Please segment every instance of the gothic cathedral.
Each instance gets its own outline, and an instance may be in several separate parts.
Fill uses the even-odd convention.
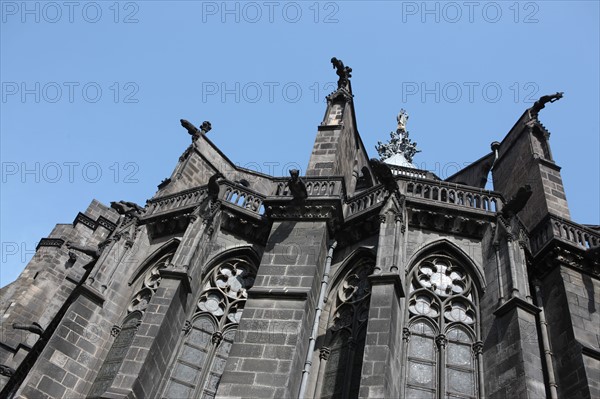
[[[1,289],[0,398],[455,398],[600,398],[600,227],[572,222],[558,165],[553,161],[547,128],[539,121],[539,111],[562,96],[562,92],[542,97],[519,117],[511,130],[481,158],[445,180],[411,163],[417,149],[406,131],[407,115],[403,110],[389,142],[378,144],[379,159],[370,159],[356,128],[350,68],[334,57],[338,89],[330,94],[305,175],[290,169],[290,176],[273,177],[236,166],[208,139],[209,121],[198,127],[185,120],[180,121],[192,139],[173,172],[144,207],[123,200],[107,206],[95,201],[70,224],[59,224],[39,243],[35,255],[17,280]],[[494,191],[484,189],[490,173]]]

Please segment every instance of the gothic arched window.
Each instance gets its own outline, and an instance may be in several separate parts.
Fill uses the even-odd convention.
[[[142,320],[145,311],[152,297],[160,285],[161,279],[159,270],[168,266],[175,252],[169,252],[151,264],[150,268],[144,273],[143,277],[136,293],[131,300],[127,309],[127,313],[122,322],[121,326],[114,326],[111,333],[115,338],[111,347],[100,369],[88,396],[92,398],[100,397],[110,387],[118,372],[135,337]]]
[[[368,277],[374,270],[374,261],[369,258],[363,258],[357,262],[343,276],[340,281],[333,289],[329,300],[332,304],[324,344],[321,349],[321,374],[319,378],[320,398],[354,398],[358,397],[366,335],[371,289]]]
[[[173,364],[171,374],[163,393],[164,398],[214,398],[242,313],[247,297],[247,290],[253,285],[256,273],[255,263],[246,257],[236,257],[225,260],[212,269],[205,279],[202,291],[196,305],[191,321],[187,322],[184,330],[186,335]]]
[[[452,257],[441,253],[426,257],[418,263],[409,276],[410,282],[408,306],[408,326],[404,328],[404,340],[406,344],[405,379],[405,397],[416,398],[477,398],[479,394],[478,379],[478,354],[481,349],[478,332],[477,291],[473,280],[465,268]]]

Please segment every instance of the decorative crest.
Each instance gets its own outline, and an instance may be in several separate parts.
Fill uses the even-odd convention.
[[[397,117],[397,128],[395,132],[393,130],[390,134],[390,140],[386,143],[378,142],[376,149],[382,161],[389,158],[396,154],[401,154],[410,163],[416,153],[421,152],[421,151],[417,149],[417,142],[412,142],[409,137],[409,133],[406,129],[407,121],[409,117],[408,113],[403,109],[401,109]]]
[[[344,66],[344,62],[334,57],[330,60],[336,70],[336,74],[339,76],[338,83],[338,88],[348,88],[346,87],[349,83],[349,80],[351,77],[352,68]]]

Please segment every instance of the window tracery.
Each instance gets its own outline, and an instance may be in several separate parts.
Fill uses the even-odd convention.
[[[157,290],[161,282],[160,269],[166,268],[174,255],[174,251],[164,255],[154,262],[147,272],[143,275],[141,287],[131,300],[127,308],[127,313],[123,321],[121,326],[113,326],[111,333],[115,338],[111,347],[100,369],[88,396],[92,398],[100,397],[111,385],[116,376],[137,333],[138,329],[141,324],[144,313],[152,297]]]
[[[320,352],[320,359],[322,363],[322,373],[319,377],[320,395],[316,395],[322,398],[353,398],[358,397],[368,317],[371,288],[367,277],[373,273],[374,263],[371,258],[363,258],[357,262],[343,277],[340,282],[333,290],[332,306],[325,340]]]
[[[408,326],[404,330],[403,338],[406,345],[405,397],[432,398],[477,398],[479,394],[477,373],[479,367],[477,355],[481,352],[481,342],[477,340],[478,332],[477,292],[473,280],[465,268],[455,258],[442,253],[423,258],[409,275]]]
[[[247,290],[252,287],[256,274],[254,263],[248,257],[234,257],[221,262],[207,275],[188,328],[185,331],[185,337],[172,367],[172,372],[163,393],[164,398],[194,397],[201,398],[214,398],[234,339],[235,332],[240,321],[247,296]]]

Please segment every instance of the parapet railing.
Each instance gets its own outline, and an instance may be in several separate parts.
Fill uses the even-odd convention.
[[[207,190],[206,186],[201,186],[179,192],[174,194],[148,200],[146,211],[144,217],[167,212],[176,209],[199,204],[204,199],[207,194]]]
[[[468,208],[481,210],[494,213],[502,210],[502,200],[500,195],[487,190],[470,189],[466,187],[460,187],[452,183],[442,182],[429,183],[427,182],[408,182],[406,185],[406,195],[412,197],[421,198],[464,207]]]
[[[344,190],[342,180],[341,178],[336,178],[304,177],[303,178],[307,191],[308,197],[323,197],[344,195]],[[282,178],[277,178],[276,181],[274,196],[292,196],[287,185],[288,179]]]
[[[436,180],[436,176],[431,172],[413,168],[404,167],[396,165],[388,164],[391,171],[394,176],[401,176],[409,178],[418,179],[427,179]]]
[[[265,211],[263,203],[264,203],[265,197],[241,185],[227,181],[220,182],[221,188],[220,198],[226,202],[232,204],[258,215],[263,215]]]
[[[536,229],[530,237],[530,244],[532,252],[535,256],[551,239],[557,238],[568,242],[585,250],[600,246],[600,233],[570,221],[550,214]]]
[[[381,202],[385,199],[386,191],[383,186],[377,186],[377,187],[368,191],[362,193],[356,196],[350,200],[346,203],[346,217],[351,216],[359,213],[370,208],[375,205]]]

